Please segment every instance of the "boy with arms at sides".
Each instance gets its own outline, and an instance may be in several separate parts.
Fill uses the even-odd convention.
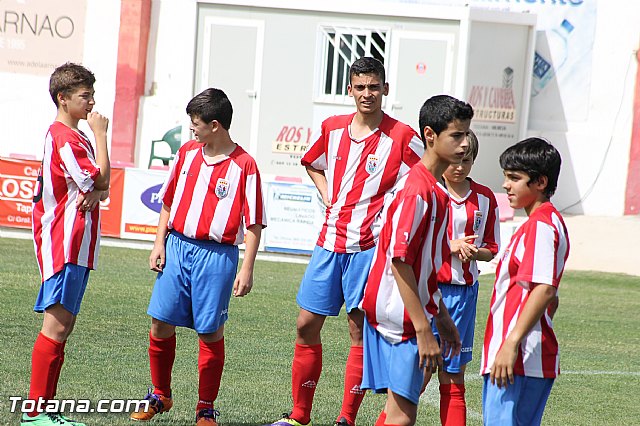
[[[42,279],[42,284],[33,310],[44,313],[43,324],[33,348],[29,399],[54,399],[64,358],[66,342],[74,327],[88,280],[90,269],[96,269],[100,242],[100,216],[99,201],[107,199],[110,179],[110,166],[107,148],[108,119],[93,110],[95,75],[79,64],[67,63],[55,69],[50,78],[49,92],[57,109],[57,115],[46,136],[43,159],[33,202],[33,227],[35,251]],[[67,418],[59,413],[31,413],[23,413],[21,425],[39,426],[60,425],[83,425]],[[80,120],[86,120],[95,136],[95,151],[89,139],[78,127]]]
[[[466,425],[466,410],[464,376],[466,366],[472,358],[478,289],[478,271],[477,261],[490,261],[497,253],[499,248],[500,226],[497,202],[491,189],[476,182],[468,177],[478,153],[478,141],[473,131],[469,130],[467,152],[460,163],[452,164],[447,168],[443,175],[450,198],[447,234],[450,241],[451,256],[445,260],[438,273],[438,283],[444,303],[459,332],[462,344],[460,354],[452,357],[444,357],[443,366],[438,373],[440,385],[440,412],[441,424],[447,426]],[[432,328],[434,335],[439,336],[434,323]]]
[[[199,399],[196,406],[196,426],[217,426],[218,411],[213,408],[218,393],[224,364],[225,350],[223,334],[231,295],[241,297],[249,293],[253,284],[253,269],[262,230],[266,224],[260,177],[255,160],[231,139],[229,132],[233,113],[230,101],[222,90],[209,88],[194,97],[187,105],[186,112],[191,118],[191,126],[195,139],[188,142],[179,149],[166,182],[160,192],[163,202],[156,238],[149,260],[151,270],[158,272],[147,313],[152,317],[149,350],[151,377],[154,388],[145,398],[150,402],[148,409],[132,413],[130,419],[144,421],[170,410],[173,404],[171,389],[171,373],[175,357],[176,339],[175,326],[193,328],[199,335]],[[238,245],[244,241],[246,245],[242,267],[236,276],[239,254]]]
[[[362,387],[387,394],[386,405],[375,425],[412,425],[416,423],[417,407],[426,376],[442,365],[442,356],[456,356],[460,351],[460,339],[456,328],[444,304],[437,283],[437,273],[445,259],[450,256],[447,232],[449,198],[440,181],[444,172],[451,163],[460,163],[466,154],[468,130],[474,112],[470,105],[446,95],[439,95],[428,99],[421,108],[419,121],[426,147],[423,157],[397,185],[395,193],[384,214],[385,219],[365,290],[362,306],[366,316],[364,335],[365,356]],[[433,318],[440,333],[440,346],[433,333],[431,324]]]
[[[496,277],[485,334],[480,373],[484,376],[483,397],[483,416],[485,425],[539,425],[555,378],[559,373],[558,343],[553,331],[552,320],[558,305],[557,291],[569,252],[568,233],[562,217],[549,200],[556,190],[561,164],[561,157],[557,150],[545,140],[534,137],[520,142],[506,149],[499,158],[505,176],[503,185],[512,208],[524,208],[528,218],[514,233],[497,266]]]
[[[382,112],[382,101],[389,89],[383,64],[370,56],[355,60],[350,69],[350,84],[347,92],[355,99],[356,112],[348,115],[330,117],[322,123],[321,130],[314,138],[302,161],[319,192],[326,207],[326,218],[297,296],[300,309],[297,321],[297,334],[292,365],[292,384],[293,410],[271,425],[278,426],[303,426],[311,424],[311,413],[314,394],[322,370],[322,348],[320,332],[327,316],[337,316],[344,303],[347,311],[351,346],[346,366],[342,407],[335,424],[341,426],[353,426],[364,394],[360,387],[362,376],[362,329],[364,314],[358,309],[378,234],[384,197],[401,177],[421,158],[424,149],[422,142],[414,130]]]

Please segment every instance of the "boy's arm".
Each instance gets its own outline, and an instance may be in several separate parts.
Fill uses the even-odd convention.
[[[443,360],[439,345],[432,331],[430,322],[426,315],[418,294],[418,290],[413,269],[407,264],[398,258],[393,258],[391,268],[398,287],[399,292],[412,323],[416,333],[419,355],[419,368],[426,368],[434,372],[437,367],[442,367]]]
[[[260,242],[261,237],[261,233],[263,226],[260,224],[255,224],[248,227],[245,237],[245,246],[244,257],[241,268],[236,277],[233,288],[233,295],[237,297],[242,297],[249,293],[253,285],[253,273],[255,260]]]
[[[506,387],[514,382],[513,367],[515,363],[518,351],[518,347],[522,339],[530,332],[533,327],[540,319],[549,306],[556,300],[557,288],[551,285],[531,283],[533,288],[516,322],[515,326],[507,336],[498,352],[494,363],[491,367],[490,376],[491,383],[495,384],[499,387]]]
[[[446,357],[453,357],[458,355],[461,350],[461,342],[458,330],[449,313],[443,300],[440,298],[439,307],[439,311],[435,318],[435,323],[440,337],[442,353]]]
[[[324,205],[328,208],[332,207],[331,200],[328,195],[328,185],[326,177],[324,171],[316,169],[311,166],[306,166],[306,170],[309,176],[317,188],[322,198]]]
[[[149,266],[152,271],[161,272],[165,264],[165,240],[169,231],[168,227],[168,223],[170,216],[170,209],[167,205],[163,203],[159,219],[154,245],[149,258]]]
[[[94,178],[94,188],[100,190],[108,190],[110,182],[110,165],[107,147],[107,132],[109,119],[96,112],[90,112],[87,117],[87,122],[94,134],[96,145],[96,163],[100,169],[100,173]]]

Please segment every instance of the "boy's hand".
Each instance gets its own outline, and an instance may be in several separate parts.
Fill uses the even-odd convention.
[[[436,339],[432,332],[431,328],[428,327],[420,331],[416,330],[416,334],[419,356],[419,369],[428,369],[431,373],[435,372],[438,368],[442,368],[443,360],[440,348]]]
[[[87,116],[87,122],[92,131],[93,131],[94,135],[98,133],[106,133],[108,128],[109,120],[108,118],[104,116],[97,112],[91,111]]]
[[[478,236],[479,235],[469,235],[471,236],[466,236],[460,239],[452,240],[450,242],[451,253],[458,256],[459,260],[463,262],[468,262],[475,259],[475,256],[477,256],[478,250],[477,246],[473,243]]]
[[[515,345],[507,338],[503,343],[496,356],[495,362],[491,368],[490,375],[490,379],[491,383],[498,386],[499,388],[506,387],[510,384],[514,383],[513,367],[515,363],[517,355],[517,345]]]
[[[79,192],[76,203],[76,209],[83,212],[90,212],[94,210],[99,204],[102,198],[102,191],[98,190],[93,190],[93,191],[86,193]]]
[[[165,265],[165,248],[164,244],[158,245],[160,244],[155,244],[151,252],[149,259],[149,266],[152,271],[158,272],[162,272]]]
[[[455,356],[459,354],[461,350],[461,342],[458,330],[447,311],[441,311],[435,318],[435,323],[439,333],[443,356],[445,357],[450,356]]]
[[[233,288],[233,295],[236,297],[242,297],[246,295],[251,291],[253,284],[253,273],[245,270],[241,268],[236,277]]]

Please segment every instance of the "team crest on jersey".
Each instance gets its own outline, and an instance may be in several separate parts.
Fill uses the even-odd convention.
[[[225,179],[221,178],[220,177],[217,181],[215,189],[215,193],[218,198],[222,199],[226,197],[228,195],[229,191],[229,181]]]
[[[376,172],[378,168],[379,164],[379,158],[377,155],[373,154],[369,154],[367,158],[366,167],[366,171],[370,174],[372,174]]]
[[[474,233],[478,231],[483,222],[483,212],[475,209],[474,214],[474,218],[473,229]]]

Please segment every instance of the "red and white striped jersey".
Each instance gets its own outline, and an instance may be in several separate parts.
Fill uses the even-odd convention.
[[[168,177],[160,192],[164,204],[170,208],[168,227],[190,238],[205,240],[214,240],[220,243],[236,245],[243,243],[245,228],[255,224],[266,226],[266,221],[260,175],[255,161],[240,145],[227,157],[213,164],[207,164],[203,154],[203,144],[193,140],[183,145],[178,151]]]
[[[470,183],[470,189],[463,199],[458,199],[450,195],[448,236],[449,240],[456,240],[471,235],[479,235],[473,242],[478,248],[487,248],[494,256],[498,253],[500,241],[500,226],[497,202],[492,191],[487,187],[467,178]],[[445,260],[438,274],[438,282],[462,285],[473,285],[478,279],[479,272],[477,262],[473,261],[464,263],[460,261],[456,254]]]
[[[417,163],[408,174],[397,183],[397,191],[385,211],[385,219],[375,251],[361,306],[370,324],[390,343],[395,343],[415,337],[415,330],[406,310],[391,269],[392,259],[398,258],[412,267],[417,282],[419,297],[429,319],[438,313],[441,294],[437,284],[437,274],[443,259],[450,255],[446,233],[448,210],[448,197],[445,189],[433,176],[422,163]]]
[[[94,188],[94,179],[101,172],[95,161],[95,152],[87,136],[81,132],[72,129],[57,120],[50,127],[46,135],[43,160],[38,179],[38,184],[34,191],[34,198],[32,215],[35,252],[43,282],[62,270],[66,262],[94,269],[97,265],[100,237],[100,209],[96,208],[91,212],[84,212],[76,209],[76,201],[80,192],[84,193],[91,192]]]
[[[361,140],[354,140],[350,135],[349,127],[355,114],[331,117],[325,120],[302,159],[302,164],[325,172],[328,185],[328,195],[331,199],[332,207],[326,209],[325,221],[319,235],[317,245],[336,253],[349,253],[363,251],[373,247],[379,233],[380,212],[383,206],[385,195],[410,168],[420,160],[424,151],[423,144],[415,131],[408,126],[384,114],[380,127]]]
[[[497,267],[496,277],[485,334],[481,365],[481,374],[489,373],[494,362],[497,353],[509,333],[513,329],[533,287],[537,285],[551,285],[558,288],[568,256],[570,246],[566,227],[560,214],[551,203],[547,202],[538,207],[514,234]],[[513,374],[541,378],[555,378],[559,372],[559,356],[558,343],[547,311],[520,343]]]

